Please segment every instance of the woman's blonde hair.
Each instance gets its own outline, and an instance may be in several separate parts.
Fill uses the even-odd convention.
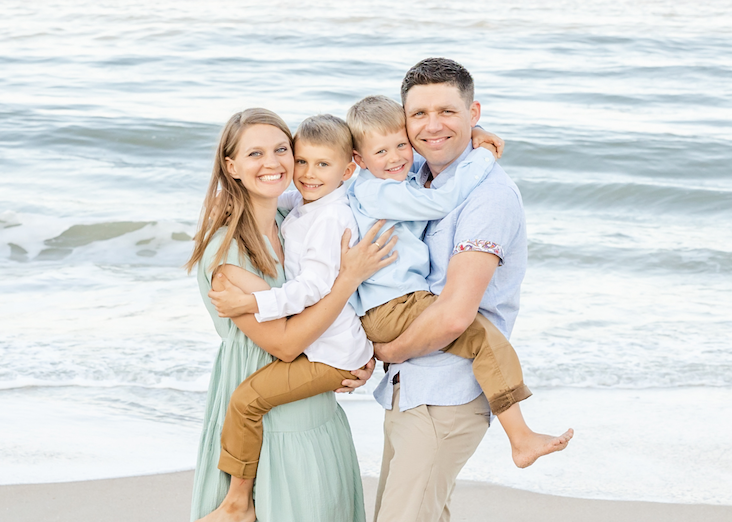
[[[260,108],[251,108],[233,115],[223,129],[217,150],[211,178],[204,201],[197,232],[194,238],[194,249],[191,257],[184,267],[190,272],[200,261],[214,233],[222,226],[228,225],[226,235],[209,269],[213,269],[224,261],[229,250],[232,240],[236,240],[241,258],[248,256],[252,265],[261,272],[271,277],[276,277],[276,262],[270,254],[252,212],[249,192],[240,180],[232,177],[226,167],[226,158],[234,159],[238,152],[239,142],[242,134],[248,127],[258,124],[272,125],[282,131],[288,138],[292,151],[293,143],[291,131],[280,117],[271,111]],[[217,202],[217,195],[220,187],[220,196]]]

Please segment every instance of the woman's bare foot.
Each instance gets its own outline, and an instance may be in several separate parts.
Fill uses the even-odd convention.
[[[574,433],[573,429],[569,429],[563,434],[559,436],[553,436],[535,433],[531,431],[520,437],[515,437],[511,438],[512,454],[513,460],[516,466],[520,468],[525,468],[531,465],[540,457],[555,452],[560,451],[566,448]]]
[[[241,479],[232,477],[229,491],[219,507],[208,515],[198,520],[197,522],[256,522],[256,517],[252,493],[253,479]]]
[[[198,520],[197,522],[256,522],[256,517],[253,503],[251,503],[247,506],[222,503],[218,508],[208,515]]]

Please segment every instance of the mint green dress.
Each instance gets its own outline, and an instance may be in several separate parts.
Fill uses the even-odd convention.
[[[264,436],[254,494],[258,522],[365,522],[361,477],[349,425],[345,414],[337,403],[333,392],[329,392],[275,408],[263,418]],[[222,341],[212,370],[194,480],[191,521],[203,517],[218,507],[228,491],[230,476],[217,469],[220,450],[220,434],[231,394],[247,376],[273,360],[272,356],[257,346],[237,328],[232,321],[218,316],[207,295],[211,287],[212,272],[210,266],[225,234],[224,227],[216,232],[198,266],[198,283],[204,301]],[[225,263],[240,266],[264,279],[273,287],[281,286],[286,281],[282,267],[278,263],[276,279],[265,276],[251,265],[248,259],[240,259],[237,246],[232,243]],[[272,255],[276,259],[272,246],[267,242]]]

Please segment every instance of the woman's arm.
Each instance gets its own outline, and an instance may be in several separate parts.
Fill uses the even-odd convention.
[[[373,226],[361,242],[349,249],[350,229],[344,234],[341,247],[342,255],[340,272],[330,293],[319,302],[293,317],[258,324],[253,315],[249,314],[231,318],[233,322],[256,344],[274,356],[286,362],[292,361],[325,332],[338,316],[359,284],[378,270],[396,261],[396,252],[386,257],[396,244],[396,236],[388,239],[393,229],[387,230],[374,244],[373,239],[384,222],[382,221]],[[264,281],[238,267],[231,265],[223,265],[213,277],[212,284],[214,293],[224,291],[235,296],[242,292],[235,283],[244,284],[248,289],[257,282],[253,278],[258,279],[266,285]]]

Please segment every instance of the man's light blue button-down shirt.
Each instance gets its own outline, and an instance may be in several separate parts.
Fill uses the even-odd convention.
[[[527,252],[525,221],[519,190],[499,165],[492,161],[470,163],[473,176],[486,174],[485,180],[455,209],[442,219],[431,221],[427,227],[424,240],[429,249],[431,269],[427,279],[431,293],[439,294],[445,286],[447,269],[451,256],[463,250],[486,251],[498,255],[500,264],[481,302],[479,311],[492,321],[508,338],[517,315],[520,285],[525,272]],[[390,410],[393,391],[392,381],[395,374],[400,373],[400,410],[404,411],[423,404],[449,406],[466,404],[483,393],[472,373],[472,361],[438,351],[423,357],[415,358],[400,364],[391,364],[385,377],[374,392],[374,396],[383,407]],[[473,150],[470,143],[459,158],[432,181],[431,188],[438,189],[455,177],[458,167],[463,165]],[[426,182],[430,172],[424,164],[416,178],[422,186]],[[486,244],[490,246],[490,250],[484,249]]]

